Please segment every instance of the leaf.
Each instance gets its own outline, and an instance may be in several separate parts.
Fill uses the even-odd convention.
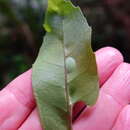
[[[98,80],[96,63],[95,56],[91,48],[91,30],[79,7],[74,7],[70,1],[58,0],[48,0],[48,8],[46,14],[45,22],[44,26],[47,32],[45,37],[37,59],[33,66],[32,80],[34,93],[36,100],[38,108],[41,121],[41,124],[45,130],[72,130],[72,108],[74,104],[78,101],[82,101],[89,105],[95,104],[98,94]]]

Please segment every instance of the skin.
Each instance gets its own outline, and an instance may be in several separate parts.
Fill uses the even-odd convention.
[[[130,130],[130,104],[129,106],[130,100],[130,64],[123,62],[123,58],[120,52],[115,49],[110,47],[106,47],[101,49],[96,52],[96,59],[98,67],[98,71],[100,83],[100,92],[99,97],[96,104],[92,107],[87,107],[81,114],[73,124],[73,130]],[[42,130],[39,119],[32,91],[31,76],[32,70],[29,70],[18,77],[4,88],[0,93],[0,130]],[[77,105],[77,111],[83,105],[81,103]]]

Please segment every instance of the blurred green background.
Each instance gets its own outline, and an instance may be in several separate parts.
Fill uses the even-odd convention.
[[[31,68],[32,64],[35,60],[44,35],[45,34],[44,30],[42,26],[44,19],[44,14],[46,7],[47,0],[0,0],[0,89],[4,86],[17,76],[30,68]],[[120,50],[125,57],[125,61],[130,62],[130,4],[130,0],[72,0],[75,5],[79,5],[87,18],[88,22],[92,26],[93,30],[92,42],[93,50],[95,51],[100,48],[106,46],[112,46]]]

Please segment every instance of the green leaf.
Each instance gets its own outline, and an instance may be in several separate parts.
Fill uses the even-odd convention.
[[[91,105],[95,104],[98,94],[98,80],[96,63],[95,56],[92,50],[91,45],[91,30],[79,7],[74,7],[70,1],[58,0],[48,0],[48,8],[46,14],[45,22],[44,26],[47,32],[45,37],[37,59],[33,66],[32,80],[33,84],[33,88],[38,108],[41,121],[41,124],[45,130],[72,130],[72,108],[74,104],[78,101],[84,101],[87,105]]]

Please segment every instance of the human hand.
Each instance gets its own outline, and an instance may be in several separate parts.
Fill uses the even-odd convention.
[[[97,103],[93,107],[89,107],[85,109],[76,121],[74,122],[73,127],[74,130],[130,130],[130,104],[129,106],[130,98],[130,86],[129,88],[130,82],[130,65],[126,63],[123,63],[123,59],[121,54],[115,49],[108,47],[98,50],[96,53],[96,57],[100,82],[100,86],[102,86],[100,90],[100,94]],[[31,76],[32,71],[29,70],[17,78],[4,88],[0,93],[0,130],[42,130],[36,108],[34,99],[32,91]],[[76,109],[80,109],[80,106]]]

